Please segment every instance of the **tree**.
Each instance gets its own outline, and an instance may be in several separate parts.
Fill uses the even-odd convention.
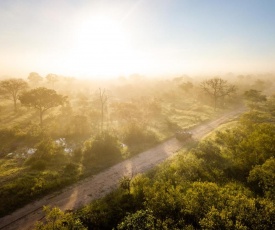
[[[99,88],[99,99],[101,110],[101,134],[103,131],[104,115],[104,109],[106,105],[108,100],[108,96],[104,88],[104,90],[101,90],[101,88]]]
[[[44,80],[43,79],[39,74],[35,72],[31,72],[28,77],[28,80],[35,85],[36,85],[40,84],[38,83]]]
[[[43,209],[44,213],[46,214],[45,221],[40,221],[36,222],[35,229],[36,230],[53,230],[72,229],[85,230],[87,229],[82,223],[79,218],[75,217],[72,213],[68,212],[64,212],[58,208],[56,207],[52,208],[48,206],[44,206]]]
[[[129,195],[131,191],[131,180],[132,178],[125,176],[121,178],[119,182],[120,182],[120,188],[121,188],[127,191]]]
[[[251,89],[247,91],[245,91],[244,96],[244,97],[249,103],[249,107],[250,105],[251,109],[255,109],[259,103],[262,103],[266,101],[266,96],[261,94],[261,93],[262,92],[257,90]]]
[[[52,88],[54,88],[54,84],[58,81],[58,76],[55,74],[50,73],[50,74],[47,75],[46,78],[49,84],[51,84]]]
[[[133,230],[137,230],[141,229],[146,230],[152,230],[157,229],[156,223],[156,219],[153,215],[152,211],[150,210],[138,210],[138,211],[132,214],[128,214],[123,220],[117,227],[118,230],[129,230],[129,229]]]
[[[202,82],[200,86],[201,86],[202,90],[208,94],[214,101],[214,107],[216,110],[218,99],[223,98],[232,94],[235,93],[236,89],[236,86],[232,85],[230,85],[227,81],[220,78],[211,78],[213,79],[206,80]]]
[[[18,79],[12,78],[13,79],[4,80],[0,82],[0,90],[1,94],[5,96],[7,98],[12,100],[14,104],[14,110],[16,113],[17,109],[17,102],[19,93],[24,90],[27,89],[28,85],[27,82],[22,79]]]
[[[118,140],[117,137],[110,134],[106,132],[105,132],[95,136],[94,140],[88,141],[86,141],[85,146],[83,151],[83,155],[85,164],[89,165],[92,161],[93,162],[99,163],[104,162],[111,160],[120,160],[122,156],[121,155],[121,144]]]
[[[40,88],[33,89],[29,91],[25,92],[21,95],[20,95],[19,99],[23,105],[33,107],[39,111],[40,117],[40,124],[42,127],[44,113],[51,108],[56,107],[63,104],[66,100],[66,97],[62,95],[57,94],[55,90],[44,88],[46,87],[38,87]]]
[[[254,189],[255,189],[266,195],[266,197],[270,198],[274,200],[275,198],[275,160],[272,156],[270,159],[266,160],[264,164],[260,165],[256,165],[249,173],[248,182],[250,182],[253,186],[254,184]]]

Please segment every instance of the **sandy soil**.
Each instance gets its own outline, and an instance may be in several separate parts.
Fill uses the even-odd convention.
[[[117,187],[120,179],[124,176],[130,176],[147,171],[148,170],[174,154],[185,144],[180,142],[175,138],[171,138],[157,146],[115,165],[104,171],[96,175],[90,177],[58,192],[48,195],[41,199],[27,205],[15,211],[15,212],[0,219],[0,229],[10,230],[14,230],[18,229],[22,230],[33,229],[35,222],[44,218],[42,207],[45,205],[57,206],[63,210],[72,210],[77,209],[88,203],[105,195]],[[241,108],[223,115],[213,121],[203,124],[189,131],[193,132],[193,138],[200,140],[204,136],[223,123],[237,116],[245,110]]]

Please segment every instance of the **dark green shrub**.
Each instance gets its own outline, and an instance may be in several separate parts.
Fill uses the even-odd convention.
[[[84,163],[90,162],[91,160],[95,162],[100,162],[104,161],[121,159],[121,145],[118,141],[116,137],[108,133],[102,133],[104,134],[97,135],[94,139],[94,140],[86,142],[83,151]]]
[[[140,125],[135,123],[131,123],[133,124],[129,124],[127,128],[125,129],[124,136],[123,140],[125,144],[130,145],[135,145],[146,144],[150,143],[151,144],[156,143],[157,139],[156,135],[152,132],[153,131],[148,130]]]
[[[76,176],[79,175],[79,170],[80,172],[79,167],[79,165],[75,163],[69,162],[71,163],[66,164],[64,168],[64,173],[68,175]]]
[[[45,170],[47,166],[47,162],[43,160],[39,160],[35,161],[32,161],[30,165],[31,167],[31,169],[41,171]]]

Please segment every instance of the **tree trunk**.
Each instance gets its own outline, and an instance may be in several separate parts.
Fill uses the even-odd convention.
[[[43,124],[43,112],[44,111],[40,110],[40,125],[42,128]]]
[[[217,103],[217,99],[218,98],[214,97],[214,109],[216,112]]]
[[[103,129],[104,115],[104,105],[102,102],[101,109],[101,133],[103,133]]]
[[[16,99],[14,99],[14,112],[17,112],[17,106]]]

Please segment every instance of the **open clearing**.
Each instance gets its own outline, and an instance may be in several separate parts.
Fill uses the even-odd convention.
[[[36,221],[40,220],[44,218],[44,214],[42,209],[44,205],[57,206],[63,210],[72,210],[77,209],[88,203],[105,195],[114,189],[117,188],[119,180],[124,176],[130,176],[145,172],[163,161],[174,154],[183,147],[185,143],[179,142],[176,138],[172,138],[154,147],[133,157],[115,165],[100,173],[77,183],[58,192],[48,195],[41,199],[31,203],[9,215],[6,216],[0,219],[0,229],[14,230],[18,229],[23,230],[32,229]],[[222,124],[234,118],[244,112],[244,108],[243,107],[222,115],[218,118],[212,121],[203,124],[191,130],[194,139],[198,140]]]

